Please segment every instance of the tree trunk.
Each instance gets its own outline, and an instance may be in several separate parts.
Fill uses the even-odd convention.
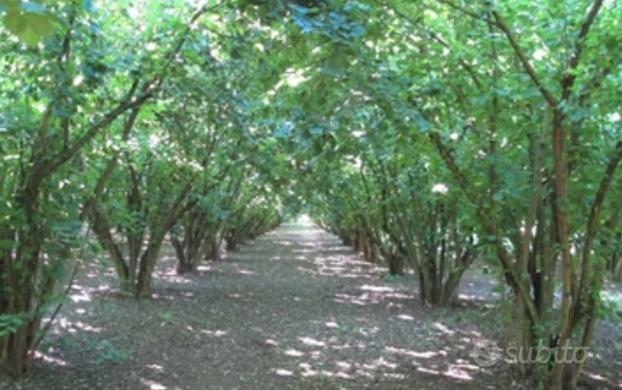
[[[389,256],[388,256],[387,260],[389,272],[390,275],[393,275],[400,276],[404,274],[404,258],[398,254],[393,254]]]
[[[227,251],[236,252],[239,250],[239,243],[236,237],[230,236],[226,239],[226,249]]]
[[[25,374],[28,370],[28,353],[32,345],[35,335],[36,328],[28,321],[13,332],[8,334],[1,345],[3,349],[0,352],[0,364],[8,370],[12,375],[17,376]],[[21,293],[16,291],[12,300],[9,306],[11,309],[7,312],[1,314],[16,315],[24,313],[28,313],[32,310],[30,303],[24,300]]]
[[[177,265],[176,272],[180,275],[182,275],[188,273],[192,273],[196,271],[196,267],[191,263],[189,263],[185,261],[179,261]]]
[[[157,260],[162,243],[164,239],[164,234],[157,234],[151,238],[150,242],[146,250],[141,257],[139,267],[135,296],[139,298],[151,298],[153,293],[152,288],[152,276]]]
[[[222,241],[221,234],[217,233],[214,237],[207,238],[207,247],[205,253],[205,260],[218,261],[221,259],[221,251]]]

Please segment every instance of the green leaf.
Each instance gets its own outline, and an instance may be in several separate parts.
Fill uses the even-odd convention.
[[[18,36],[27,28],[27,22],[25,18],[24,18],[19,10],[15,8],[10,8],[4,17],[4,23],[8,30],[14,34]]]
[[[10,333],[16,332],[20,327],[24,325],[25,321],[22,315],[14,314],[6,314],[4,315],[0,315],[0,337],[4,337]]]
[[[46,16],[34,13],[30,13],[25,16],[29,22],[29,25],[37,36],[39,38],[45,37],[51,34],[54,30],[54,26],[51,18]]]
[[[0,239],[0,251],[6,250],[10,250],[9,251],[13,249],[15,245],[15,242],[11,240],[2,239],[1,241]]]
[[[22,3],[21,8],[17,7],[8,7],[3,20],[6,27],[9,31],[15,35],[24,43],[30,47],[35,47],[43,37],[50,35],[54,31],[55,25],[53,17],[46,13],[44,6],[33,3]]]

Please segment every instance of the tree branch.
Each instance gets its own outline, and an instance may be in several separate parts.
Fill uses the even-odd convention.
[[[444,144],[441,139],[439,134],[435,132],[430,132],[429,136],[441,155],[446,165],[467,197],[477,209],[477,215],[479,220],[487,234],[494,236],[496,250],[503,269],[508,277],[508,281],[513,289],[515,294],[521,297],[525,303],[528,315],[534,323],[539,323],[539,316],[537,308],[520,278],[517,274],[512,264],[511,258],[504,247],[490,215],[485,212],[484,205],[477,196],[470,191],[468,187],[468,181],[457,165],[451,152]]]
[[[588,34],[599,12],[603,5],[604,0],[595,0],[590,9],[586,18],[583,22],[575,43],[574,51],[571,56],[566,70],[561,82],[562,88],[562,100],[567,99],[570,95],[572,87],[576,79],[576,74],[572,71],[577,68],[581,57],[583,46],[583,41]]]
[[[543,96],[547,103],[552,109],[556,109],[558,105],[557,99],[553,95],[544,85],[537,74],[535,70],[530,63],[529,60],[500,14],[496,11],[492,10],[492,14],[494,18],[494,23],[506,36],[515,53],[522,65],[525,71]]]
[[[423,27],[419,25],[418,21],[407,15],[401,11],[396,8],[396,7],[385,2],[383,5],[405,20],[414,27],[420,29],[425,33],[431,38],[442,46],[450,50],[452,50],[450,46],[440,35],[435,32]],[[478,89],[482,89],[482,85],[477,74],[473,68],[467,62],[462,59],[458,59],[458,61],[463,68],[468,72]]]
[[[487,18],[483,16],[468,10],[448,0],[437,0],[438,2],[446,5],[453,9],[457,10],[470,17],[495,26],[501,30],[506,36],[511,46],[522,65],[526,73],[540,92],[549,106],[555,109],[558,105],[557,99],[553,95],[544,85],[537,74],[537,73],[530,63],[529,60],[505,21],[497,11],[493,10],[491,12],[494,19]]]
[[[579,284],[579,295],[578,299],[581,301],[583,296],[587,295],[587,289],[589,285],[590,272],[592,266],[590,261],[593,241],[595,235],[597,231],[600,213],[607,194],[617,168],[622,158],[622,141],[619,141],[616,146],[615,153],[609,161],[592,204],[586,230],[585,242],[583,246],[581,273]]]
[[[153,76],[151,80],[144,84],[140,96],[134,98],[137,88],[139,80],[136,80],[130,89],[124,100],[97,122],[90,127],[80,139],[45,166],[43,170],[43,177],[47,177],[57,169],[76,155],[80,150],[86,144],[97,135],[100,131],[108,126],[127,110],[133,108],[138,107],[145,103],[160,87],[166,75],[166,72],[183,46],[190,32],[200,17],[202,15],[209,10],[217,8],[218,4],[208,8],[205,2],[192,16],[186,28],[178,42],[169,52],[165,57],[166,61],[159,73]]]

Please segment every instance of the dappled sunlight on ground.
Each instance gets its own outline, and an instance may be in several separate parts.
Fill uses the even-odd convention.
[[[584,375],[590,379],[604,388],[622,388],[622,380],[616,381],[618,382],[613,381],[610,379],[590,371],[591,370],[585,370]]]
[[[337,303],[349,304],[363,306],[373,304],[384,304],[388,307],[393,307],[398,308],[403,307],[402,300],[412,301],[416,298],[415,294],[406,292],[402,290],[397,290],[391,287],[385,287],[362,285],[355,289],[351,289],[349,292],[339,292],[335,294],[332,300]]]
[[[497,339],[493,289],[496,280],[468,274],[460,291],[463,307],[448,309],[434,309],[422,305],[417,296],[416,280],[409,274],[397,280],[384,280],[386,269],[366,262],[332,236],[307,222],[306,226],[288,225],[259,238],[217,262],[202,264],[196,274],[176,275],[174,252],[167,246],[154,276],[155,300],[119,299],[114,273],[108,265],[90,265],[82,270],[67,303],[37,355],[37,369],[25,389],[44,390],[52,377],[58,389],[91,388],[89,384],[100,383],[111,389],[183,390],[208,388],[333,389],[494,388],[521,388],[509,364],[503,363],[485,369],[478,366],[470,355],[478,343]],[[587,370],[592,381],[607,386],[621,381],[620,377],[610,373],[592,372]]]
[[[415,372],[421,375],[443,378],[460,383],[473,380],[475,376],[483,374],[483,370],[474,363],[468,354],[482,334],[476,331],[465,331],[458,329],[452,329],[440,322],[433,322],[421,329],[425,335],[420,339],[418,344],[424,341],[431,345],[429,349],[406,348],[402,345],[411,344],[411,339],[396,340],[388,345],[375,345],[374,340],[386,335],[385,332],[393,330],[390,322],[369,328],[361,327],[355,331],[348,329],[334,320],[323,321],[324,326],[330,332],[323,338],[312,336],[299,336],[292,347],[292,341],[282,347],[282,353],[294,359],[294,363],[271,369],[276,375],[292,377],[298,376],[306,378],[312,377],[331,378],[337,381],[360,380],[373,380],[404,379],[412,376]],[[367,290],[393,291],[389,287],[377,289],[378,286],[366,286]],[[314,325],[322,321],[312,321]]]
[[[102,328],[98,327],[94,327],[88,324],[86,324],[80,321],[68,321],[66,317],[62,317],[57,319],[56,323],[56,329],[53,330],[58,333],[65,331],[70,333],[81,332],[93,332],[98,333],[102,331]]]
[[[151,390],[168,390],[168,387],[167,387],[162,384],[152,380],[141,378],[140,377],[140,382]]]
[[[54,366],[63,367],[67,366],[67,362],[59,358],[51,356],[47,354],[39,352],[35,352],[35,358],[40,360],[47,364],[50,364]]]

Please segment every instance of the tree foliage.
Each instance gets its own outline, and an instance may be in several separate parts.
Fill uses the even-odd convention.
[[[229,250],[277,225],[285,216],[305,211],[372,262],[385,263],[391,275],[413,270],[418,274],[420,298],[429,305],[452,305],[464,272],[479,260],[492,261],[514,296],[512,321],[518,345],[589,346],[602,302],[600,296],[605,279],[622,279],[621,232],[622,185],[618,166],[622,158],[621,103],[622,9],[616,2],[601,0],[474,2],[451,0],[403,1],[399,0],[209,1],[198,6],[192,1],[88,1],[30,2],[1,0],[2,27],[0,32],[0,239],[0,362],[16,375],[24,372],[41,322],[68,261],[97,242],[116,270],[122,291],[142,298],[152,295],[151,278],[162,246],[169,240],[177,255],[179,272],[194,272],[202,260],[218,258],[223,245]],[[539,383],[552,389],[575,387],[583,365],[553,362],[528,368]]]

